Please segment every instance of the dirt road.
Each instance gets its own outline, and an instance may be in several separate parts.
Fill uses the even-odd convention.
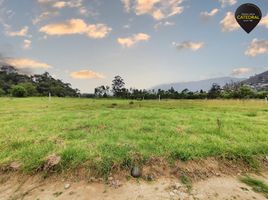
[[[0,200],[51,200],[55,199],[60,200],[180,200],[211,200],[215,199],[220,200],[264,200],[266,199],[262,194],[256,193],[248,186],[240,182],[237,176],[228,176],[214,177],[194,183],[193,182],[192,187],[189,191],[184,185],[174,178],[161,178],[151,182],[147,182],[140,180],[119,181],[115,180],[110,180],[110,184],[96,183],[91,183],[84,181],[72,181],[53,179],[43,179],[39,177],[35,177],[19,178],[15,176],[8,176],[4,177],[1,177],[0,188]],[[268,173],[264,173],[261,175],[254,175],[268,184]]]

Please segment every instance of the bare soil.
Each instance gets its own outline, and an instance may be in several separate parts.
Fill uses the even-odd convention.
[[[39,177],[31,177],[20,179],[16,177],[9,177],[7,181],[2,180],[0,187],[0,200],[31,200],[35,199],[44,200],[51,200],[55,199],[64,200],[132,200],[166,200],[176,200],[180,199],[191,200],[200,200],[215,199],[230,200],[235,199],[248,200],[252,199],[259,200],[267,199],[262,194],[256,193],[249,187],[238,180],[238,177],[232,176],[214,177],[193,183],[192,188],[190,191],[179,181],[173,178],[161,178],[153,182],[149,182],[133,180],[121,182],[119,187],[110,184],[98,183],[90,183],[86,181],[81,181],[73,182],[64,180],[43,179]],[[261,175],[255,175],[255,177],[268,181],[268,173]]]
[[[89,176],[82,170],[78,170],[74,173],[52,174],[45,178],[41,172],[36,175],[23,175],[18,172],[6,172],[0,173],[0,200],[51,200],[55,199],[64,200],[156,200],[216,200],[262,200],[266,199],[262,194],[254,192],[250,187],[239,181],[239,177],[245,174],[249,174],[253,177],[268,183],[268,176],[267,161],[263,162],[262,171],[253,173],[248,166],[240,162],[236,162],[220,160],[210,158],[206,160],[179,162],[172,167],[161,161],[157,160],[152,160],[147,166],[143,168],[143,177],[139,179],[130,178],[129,172],[123,171],[114,173],[110,175],[107,181]],[[182,176],[188,177],[190,181],[190,187],[184,184],[180,181]],[[152,180],[148,182],[148,175]]]

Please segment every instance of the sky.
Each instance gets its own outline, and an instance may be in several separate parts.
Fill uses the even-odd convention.
[[[102,85],[111,85],[114,76],[119,75],[124,79],[127,87],[143,89],[166,83],[192,81],[225,76],[246,77],[268,70],[268,7],[267,0],[130,0],[13,0],[0,0],[0,57],[4,62],[15,66],[19,69],[26,69],[34,73],[42,73],[47,71],[55,78],[71,83],[74,88],[78,88],[83,92],[92,93],[95,87]],[[258,26],[249,34],[240,28],[235,19],[234,14],[237,8],[244,3],[254,3],[261,9],[263,17]]]

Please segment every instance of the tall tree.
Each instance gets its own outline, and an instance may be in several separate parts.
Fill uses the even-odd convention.
[[[109,86],[105,86],[104,85],[100,86],[96,88],[95,87],[95,92],[94,92],[96,97],[108,97],[108,95],[110,87]]]
[[[112,82],[112,91],[115,97],[122,97],[124,93],[125,89],[124,90],[125,83],[123,79],[119,76],[115,76],[113,81]]]
[[[219,98],[221,94],[221,86],[215,83],[214,83],[208,93],[208,98],[213,99]]]

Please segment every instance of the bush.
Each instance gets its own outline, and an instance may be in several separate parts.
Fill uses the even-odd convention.
[[[16,85],[18,86],[13,86],[11,90],[11,93],[13,97],[26,97],[27,96],[27,92],[25,88],[21,86]]]
[[[36,96],[37,95],[37,91],[35,86],[31,83],[29,82],[25,82],[27,83],[22,83],[18,85],[24,88],[25,88],[26,92],[27,92],[27,96]]]

